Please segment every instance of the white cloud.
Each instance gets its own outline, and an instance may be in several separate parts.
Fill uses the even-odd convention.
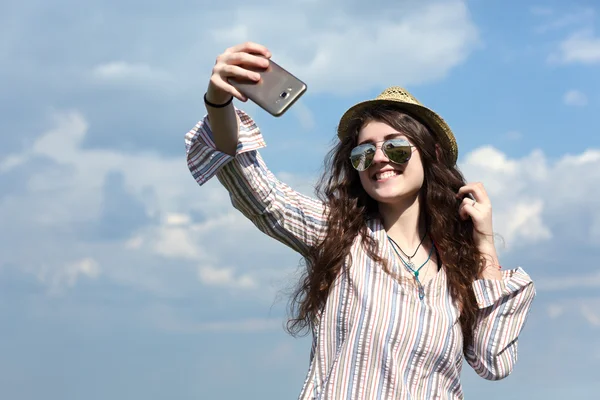
[[[571,106],[577,106],[581,107],[588,104],[588,99],[586,95],[582,92],[577,90],[568,90],[563,97],[564,104]]]
[[[518,202],[509,208],[508,215],[505,216],[506,220],[506,230],[505,237],[509,242],[513,243],[519,240],[532,242],[543,241],[553,238],[549,228],[544,223],[542,219],[543,203],[542,199],[530,200],[525,199]]]
[[[91,83],[120,85],[133,84],[159,84],[162,89],[189,94],[198,90],[192,82],[197,82],[199,74],[207,78],[217,55],[228,47],[247,40],[262,42],[273,50],[274,58],[309,83],[311,92],[326,91],[336,94],[351,93],[394,84],[406,85],[430,82],[441,79],[451,70],[465,61],[473,51],[481,46],[480,35],[470,13],[467,0],[403,1],[399,2],[381,1],[374,5],[358,1],[261,0],[257,2],[242,2],[204,7],[201,2],[183,11],[177,7],[165,11],[159,6],[142,14],[105,2],[90,5],[88,14],[68,21],[57,30],[71,37],[70,45],[58,48],[50,62],[41,52],[22,53],[18,51],[27,40],[26,33],[33,35],[33,43],[41,48],[48,33],[36,31],[35,19],[28,13],[11,18],[15,26],[34,26],[31,30],[10,35],[0,45],[6,48],[6,60],[17,59],[13,68],[17,69],[23,59],[35,66],[43,65],[36,74],[42,83],[51,77],[71,84],[74,74],[81,72]],[[78,25],[95,26],[108,15],[128,23],[115,23],[104,36],[82,32]],[[53,61],[68,60],[68,65]],[[90,54],[102,54],[100,60]]]
[[[178,226],[191,224],[190,223],[191,220],[189,215],[178,213],[168,213],[166,216],[166,224],[170,226]]]
[[[226,191],[213,190],[201,196],[181,157],[166,158],[150,153],[128,154],[115,151],[86,149],[81,146],[88,129],[88,124],[82,113],[70,111],[52,115],[48,128],[22,153],[8,155],[0,161],[3,174],[8,174],[20,165],[38,162],[40,155],[56,164],[43,168],[43,173],[31,174],[25,181],[26,191],[0,198],[0,218],[6,226],[11,225],[13,234],[4,242],[6,259],[33,272],[38,271],[42,280],[57,287],[74,285],[81,273],[67,273],[54,267],[77,255],[84,248],[98,253],[90,256],[106,257],[124,250],[136,252],[145,257],[157,256],[185,261],[206,259],[202,238],[211,234],[193,234],[188,215],[189,211],[200,210],[216,217],[232,211],[224,208],[229,204]],[[111,247],[90,248],[89,238],[72,237],[73,233],[92,225],[100,221],[104,199],[103,188],[106,176],[115,171],[123,174],[125,186],[130,194],[140,200],[149,215],[163,216],[122,243],[116,243]],[[164,289],[162,284],[157,284],[151,276],[140,280],[136,265],[129,262],[132,255],[114,255],[115,262],[104,263],[106,276],[117,281],[127,280],[127,284]],[[36,237],[42,241],[35,252],[31,252],[29,241]],[[56,246],[64,246],[61,252],[56,253]],[[183,142],[183,132],[180,137]]]
[[[560,318],[565,318],[565,315],[581,317],[587,324],[592,326],[593,328],[600,327],[600,297],[576,297],[574,298],[561,299],[561,301],[548,304],[546,310],[549,317],[553,319]]]
[[[590,305],[586,304],[582,304],[581,308],[581,312],[584,318],[592,325],[598,327],[600,327],[600,313],[597,307],[591,307]]]
[[[128,249],[138,249],[143,245],[144,241],[143,237],[138,236],[134,236],[125,242],[124,246]]]
[[[115,61],[95,66],[92,70],[92,76],[96,79],[104,81],[119,81],[117,82],[131,81],[170,80],[171,78],[168,73],[165,72],[152,67],[146,64],[134,64],[123,61]]]
[[[134,85],[159,87],[162,91],[189,96],[200,90],[196,86],[200,75],[204,86],[217,55],[230,46],[249,40],[263,43],[273,50],[274,59],[307,82],[311,93],[326,91],[339,96],[395,84],[406,85],[426,83],[442,79],[454,68],[464,62],[481,44],[481,38],[469,10],[467,0],[449,0],[380,2],[375,6],[356,1],[261,0],[261,2],[189,7],[183,13],[177,7],[170,9],[168,19],[160,7],[141,15],[106,3],[90,5],[89,16],[78,19],[78,23],[94,25],[98,23],[94,15],[115,15],[129,22],[111,27],[109,36],[78,37],[81,33],[76,24],[67,23],[62,27],[73,39],[74,48],[69,47],[69,57],[64,57],[67,51],[61,48],[56,55],[57,59],[75,60],[76,73],[83,69],[83,77],[93,84],[119,86]],[[72,63],[66,68],[59,62],[41,68],[37,76],[43,78],[42,82],[58,77],[67,84],[73,82]],[[20,57],[21,39],[24,35],[14,34],[4,43]],[[32,65],[41,65],[45,60],[39,51],[26,56]],[[90,47],[101,47],[95,54],[103,54],[102,58],[89,61]],[[33,38],[39,46],[45,45],[38,31]],[[34,23],[23,17],[22,27]],[[82,59],[72,58],[71,52]]]
[[[97,261],[92,258],[84,258],[79,260],[71,262],[57,268],[45,264],[39,269],[35,273],[39,281],[45,284],[48,288],[50,294],[60,294],[67,288],[75,286],[78,280],[83,277],[90,279],[96,279],[101,273],[101,269]]]
[[[568,167],[577,167],[581,166],[592,165],[600,161],[600,150],[593,149],[589,149],[578,155],[574,155],[566,154],[559,162],[561,166]]]
[[[369,9],[369,18],[365,18],[364,13],[350,13],[343,5],[322,3],[286,5],[285,11],[279,6],[244,8],[237,9],[234,25],[212,31],[213,40],[226,46],[251,39],[265,44],[273,52],[273,59],[302,79],[310,83],[311,92],[326,91],[340,95],[393,84],[406,85],[425,83],[441,79],[453,68],[465,61],[469,54],[480,45],[479,35],[464,1],[452,0],[448,1],[397,3],[393,6]],[[282,18],[293,14],[293,23],[282,22]]]
[[[153,236],[151,241],[149,247],[154,249],[157,254],[167,257],[195,260],[201,258],[202,252],[198,245],[189,234],[188,229],[168,226],[164,226],[159,228],[152,228],[152,232],[149,236]]]
[[[26,162],[26,158],[22,156],[20,156],[12,155],[7,157],[3,160],[0,163],[0,173],[4,173],[9,171],[25,163]]]
[[[588,221],[600,221],[600,190],[595,186],[588,183],[600,180],[600,152],[592,149],[577,155],[567,155],[550,164],[541,151],[534,151],[527,156],[520,159],[509,159],[506,155],[491,147],[482,147],[467,155],[460,165],[468,180],[483,182],[491,198],[494,209],[494,230],[506,240],[506,249],[510,251],[520,247],[542,242],[559,241],[568,238],[562,233],[551,230],[551,226],[558,221],[569,224],[583,216]],[[592,244],[600,239],[600,231],[593,224],[587,227],[580,227],[585,243]],[[568,190],[561,186],[568,184]]]
[[[517,173],[518,164],[516,161],[508,160],[506,155],[498,151],[493,146],[485,146],[477,149],[467,155],[465,162],[467,164],[476,167],[483,167],[497,172],[510,173]]]
[[[585,64],[590,65],[600,63],[600,38],[594,35],[593,30],[588,29],[574,33],[559,43],[557,51],[550,55],[549,61],[554,63],[569,64]]]
[[[54,127],[49,129],[36,139],[31,148],[30,154],[41,155],[47,156],[59,162],[68,161],[78,157],[79,148],[84,137],[89,127],[85,117],[80,113],[73,110],[69,111],[52,114],[51,121]]]
[[[249,289],[255,288],[258,286],[256,281],[251,276],[247,275],[236,276],[235,271],[231,268],[217,268],[209,266],[201,266],[198,271],[198,279],[204,284],[211,286],[217,286],[234,288]]]

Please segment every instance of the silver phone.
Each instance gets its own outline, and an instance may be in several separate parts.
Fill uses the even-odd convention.
[[[231,79],[228,80],[231,85],[235,87],[244,95],[273,116],[278,117],[282,115],[307,91],[307,85],[275,62],[271,60],[267,69],[248,68],[260,74],[261,78],[259,82],[247,80],[242,81]]]

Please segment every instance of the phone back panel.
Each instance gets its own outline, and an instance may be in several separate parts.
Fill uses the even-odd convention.
[[[250,69],[260,74],[262,79],[258,82],[230,80],[230,83],[246,96],[266,111],[275,116],[280,116],[305,92],[307,88],[306,84],[271,60],[268,69]]]

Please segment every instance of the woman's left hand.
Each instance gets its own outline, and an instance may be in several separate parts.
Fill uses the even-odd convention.
[[[474,228],[473,232],[475,243],[478,247],[485,247],[494,246],[493,234],[492,211],[492,207],[491,202],[482,183],[479,182],[475,183],[470,183],[460,188],[456,198],[463,198],[459,210],[460,219],[466,220],[470,217],[473,222]]]
[[[483,278],[500,279],[501,275],[499,271],[500,264],[498,260],[498,256],[494,242],[494,230],[492,224],[492,204],[482,183],[479,182],[475,183],[470,183],[460,188],[456,197],[462,200],[458,212],[463,221],[470,217],[473,222],[473,238],[480,253],[484,256],[486,267],[483,273]],[[472,199],[469,195],[473,195]]]

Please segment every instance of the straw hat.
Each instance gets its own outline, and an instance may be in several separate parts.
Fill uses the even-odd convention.
[[[347,131],[347,127],[360,115],[362,111],[375,105],[386,104],[393,104],[400,110],[404,111],[426,125],[436,137],[443,149],[449,153],[452,164],[456,163],[458,156],[458,147],[453,132],[444,120],[436,113],[423,105],[407,91],[400,87],[394,86],[386,89],[375,99],[362,102],[355,105],[345,112],[340,121],[338,128],[338,137],[342,139]]]

